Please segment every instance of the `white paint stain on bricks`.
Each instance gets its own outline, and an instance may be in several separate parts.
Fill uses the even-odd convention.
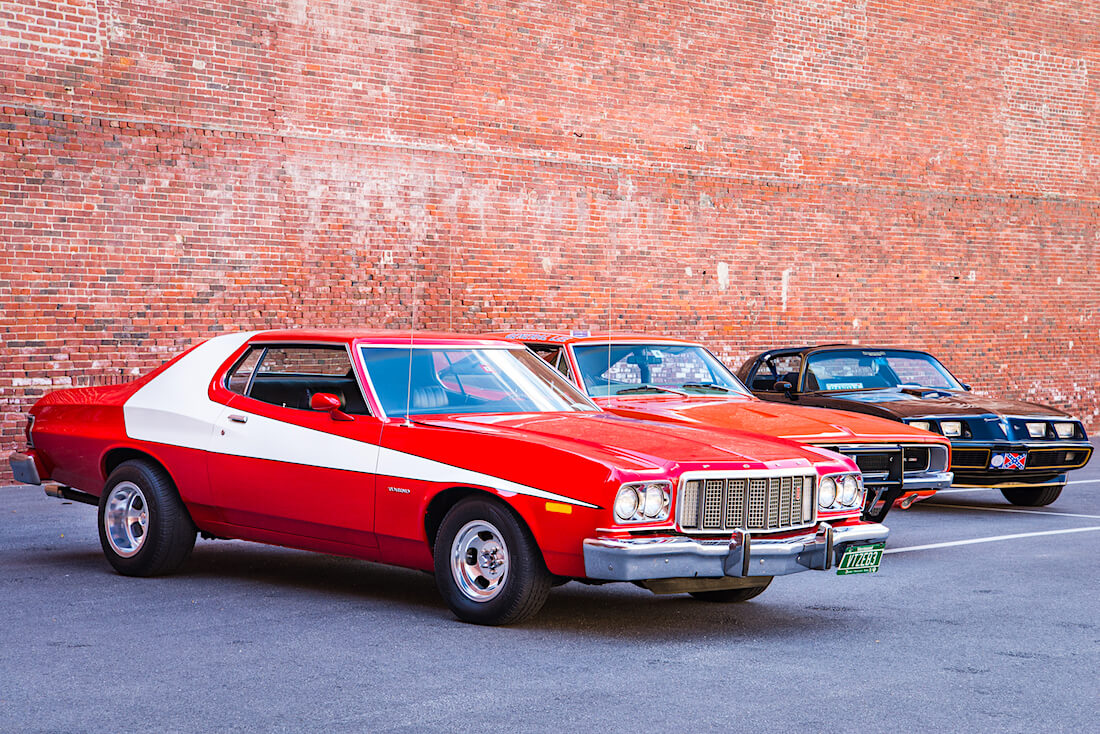
[[[717,276],[719,288],[724,291],[728,289],[730,283],[729,266],[727,262],[719,262],[717,266]]]

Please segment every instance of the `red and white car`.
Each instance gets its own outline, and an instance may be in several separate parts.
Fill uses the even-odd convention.
[[[854,458],[861,470],[868,489],[863,518],[881,522],[894,504],[905,508],[951,485],[950,442],[942,436],[882,418],[842,411],[766,402],[755,397],[740,380],[701,344],[676,339],[627,334],[595,335],[564,332],[520,331],[494,335],[529,346],[608,411],[626,417],[746,431],[828,448]]]
[[[519,344],[453,335],[290,330],[231,334],[209,339],[132,384],[57,391],[42,397],[29,413],[27,452],[10,457],[17,481],[45,485],[47,493],[96,505],[102,549],[115,569],[126,575],[147,576],[174,571],[194,546],[196,533],[295,547],[433,571],[442,595],[458,618],[495,625],[524,619],[539,610],[553,584],[565,580],[635,582],[658,593],[687,593],[711,601],[742,601],[761,593],[773,576],[808,570],[870,571],[876,569],[888,528],[858,519],[863,496],[860,472],[851,460],[830,451],[733,431],[707,430],[628,419],[604,413],[560,374]]]

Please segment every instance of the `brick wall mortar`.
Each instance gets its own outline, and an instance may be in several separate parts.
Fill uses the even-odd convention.
[[[925,3],[834,0],[818,3],[580,3],[566,16],[553,3],[409,2],[225,4],[204,0],[170,6],[74,1],[83,15],[98,13],[95,33],[45,24],[26,32],[0,16],[0,452],[20,445],[23,411],[40,394],[55,387],[119,381],[151,368],[201,336],[237,328],[357,325],[476,330],[534,326],[645,330],[705,340],[733,366],[755,349],[776,344],[859,339],[929,348],[980,390],[1062,405],[1100,428],[1096,367],[1100,353],[1100,148],[1098,115],[1100,7],[1082,1],[1021,2],[1009,18],[990,2]],[[809,38],[794,52],[776,43]]]

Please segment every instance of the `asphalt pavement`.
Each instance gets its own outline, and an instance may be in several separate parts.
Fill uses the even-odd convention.
[[[114,574],[99,550],[94,508],[47,498],[37,487],[0,488],[0,732],[237,731],[277,732],[510,731],[1024,732],[1091,731],[1100,713],[1100,572],[1100,462],[1098,458],[1046,509],[1013,508],[995,491],[951,491],[886,519],[892,532],[879,574],[857,576],[811,571],[777,579],[763,595],[748,603],[716,606],[681,596],[660,597],[623,583],[590,588],[573,582],[554,590],[543,612],[523,626],[491,629],[457,622],[439,598],[430,575],[351,560],[234,541],[201,541],[180,574],[158,579],[128,579]]]

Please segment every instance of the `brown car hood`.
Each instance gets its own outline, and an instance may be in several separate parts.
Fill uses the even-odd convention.
[[[917,418],[927,416],[995,415],[1001,417],[1069,417],[1067,413],[1051,407],[1022,401],[1005,400],[978,395],[970,392],[932,389],[907,389],[886,389],[832,393],[806,394],[806,399],[818,404],[834,408],[902,418]]]

